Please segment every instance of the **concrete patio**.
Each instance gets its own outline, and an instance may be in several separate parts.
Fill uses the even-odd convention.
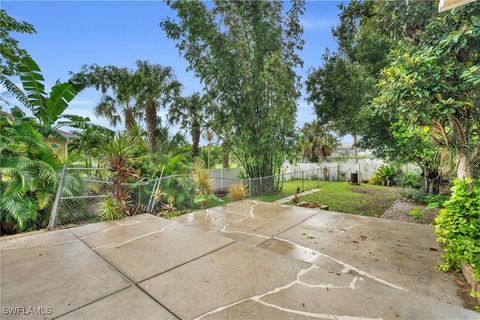
[[[336,319],[340,320],[395,319],[447,320],[480,318],[478,314],[462,308],[462,301],[457,296],[453,276],[434,270],[440,259],[440,253],[430,226],[245,200],[167,220],[150,215],[140,215],[116,221],[91,224],[69,229],[0,239],[1,275],[1,319],[286,319]],[[29,313],[29,308],[51,308],[37,315]]]

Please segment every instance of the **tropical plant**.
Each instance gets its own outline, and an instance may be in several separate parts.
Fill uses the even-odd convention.
[[[2,231],[9,233],[20,231],[32,230],[46,226],[55,194],[57,190],[58,179],[62,164],[52,147],[46,142],[44,137],[39,132],[38,128],[39,124],[35,119],[27,117],[19,108],[13,107],[10,114],[0,111],[0,190],[1,194],[0,201],[0,218]],[[65,180],[63,194],[72,196],[75,191],[81,190],[80,181],[76,175],[72,174]]]
[[[74,131],[73,132],[78,138],[71,141],[69,145],[69,150],[77,152],[82,155],[82,158],[84,161],[83,165],[88,168],[88,167],[92,167],[96,164],[98,166],[100,161],[99,158],[101,151],[101,145],[106,141],[114,138],[114,132],[106,128],[98,126],[88,126],[84,130]]]
[[[20,22],[7,14],[5,10],[1,9],[0,12],[0,52],[1,56],[0,61],[0,73],[2,77],[15,75],[18,69],[18,65],[22,63],[23,58],[27,57],[28,53],[23,49],[18,46],[18,41],[11,36],[11,32],[29,34],[36,33],[35,28],[30,24],[24,21]]]
[[[157,111],[160,107],[164,107],[173,102],[175,97],[180,93],[181,84],[176,79],[172,67],[164,67],[158,64],[152,64],[147,61],[136,61],[137,68],[135,72],[135,79],[137,95],[137,102],[141,110],[145,112],[144,120],[147,126],[149,146],[150,153],[156,152],[157,142],[157,122],[158,120]]]
[[[210,177],[209,172],[205,167],[203,161],[197,158],[193,161],[192,165],[192,169],[190,175],[191,180],[194,182],[197,188],[197,195],[194,200],[195,203],[200,203],[203,207],[208,199],[219,200],[213,193],[215,185],[213,179]]]
[[[410,172],[404,172],[406,173],[401,173],[397,178],[396,184],[397,184],[402,187],[407,188],[414,188],[418,189],[421,188],[422,184],[422,177],[418,174]]]
[[[384,164],[379,167],[375,172],[370,182],[373,184],[388,186],[390,186],[394,185],[400,172],[398,169],[391,165]]]
[[[236,201],[243,199],[246,196],[247,192],[245,184],[241,181],[238,181],[229,186],[228,191],[228,196],[231,200]]]
[[[174,104],[169,108],[169,121],[172,123],[176,123],[180,124],[180,129],[189,130],[192,142],[192,154],[194,157],[199,155],[200,150],[199,145],[203,124],[207,120],[206,111],[208,102],[206,96],[196,92],[189,96],[177,98]]]
[[[327,131],[325,127],[314,121],[315,122],[309,123],[305,123],[301,130],[300,145],[302,149],[302,157],[306,160],[312,162],[318,162],[322,159],[325,159],[332,154],[335,148],[338,144],[338,140],[331,134]]]
[[[134,72],[126,68],[121,68],[114,66],[109,66],[101,67],[95,64],[90,66],[85,65],[81,68],[80,72],[73,74],[71,80],[76,84],[78,88],[83,89],[87,87],[94,87],[102,92],[102,96],[94,111],[97,116],[105,118],[110,121],[110,124],[115,127],[122,123],[124,124],[127,131],[132,132],[137,125],[138,119],[141,117],[139,107],[136,100],[137,96],[135,77]]]
[[[452,188],[452,194],[450,199],[444,203],[444,207],[435,220],[435,232],[438,242],[444,245],[443,250],[443,255],[444,263],[438,267],[444,271],[448,271],[452,267],[459,270],[462,263],[472,265],[474,276],[480,280],[480,181],[475,181],[468,178],[464,180],[456,179]]]
[[[39,67],[33,59],[26,55],[18,66],[17,74],[19,75],[23,87],[23,91],[9,79],[3,75],[0,76],[0,81],[7,89],[11,93],[26,107],[30,110],[39,123],[37,127],[38,131],[45,137],[53,136],[61,140],[65,139],[55,129],[64,126],[83,128],[87,126],[89,119],[84,117],[73,115],[63,114],[71,100],[78,94],[77,87],[71,82],[57,82],[52,88],[48,97],[45,91],[44,78]]]
[[[122,209],[121,205],[116,198],[108,197],[106,197],[102,204],[101,202],[102,207],[99,213],[100,218],[105,221],[117,220],[125,216],[125,211]]]
[[[119,207],[124,214],[128,214],[126,189],[124,184],[128,181],[129,178],[138,178],[139,175],[132,166],[132,160],[131,158],[133,146],[130,139],[126,133],[118,133],[114,139],[103,144],[102,149],[102,154],[105,159],[106,163],[113,175],[112,181],[113,185],[113,195],[117,202]]]
[[[189,65],[205,86],[205,93],[215,98],[215,108],[212,108],[212,129],[220,139],[228,139],[231,143],[232,151],[250,177],[269,176],[280,171],[285,159],[295,152],[295,125],[296,103],[299,93],[299,79],[295,73],[295,66],[301,66],[302,62],[296,52],[303,48],[302,29],[299,19],[304,10],[303,1],[293,1],[287,13],[283,9],[283,2],[259,1],[229,1],[216,2],[211,6],[199,1],[167,1],[168,5],[177,12],[178,20],[166,19],[161,22],[161,26],[169,38],[177,41],[177,47],[186,59]]]

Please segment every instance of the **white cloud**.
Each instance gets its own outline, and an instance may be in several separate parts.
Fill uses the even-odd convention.
[[[74,104],[81,105],[94,105],[95,103],[95,101],[89,100],[83,100],[75,99],[70,102],[70,105]]]

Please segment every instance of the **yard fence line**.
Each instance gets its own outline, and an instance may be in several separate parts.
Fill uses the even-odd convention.
[[[114,196],[114,183],[111,179],[111,172],[106,168],[73,168],[63,167],[48,226],[50,230],[56,226],[61,226],[98,221],[102,212],[105,198]],[[201,205],[195,202],[197,187],[188,174],[181,174],[162,177],[130,183],[121,183],[121,190],[125,196],[128,210],[130,214],[145,213],[160,214],[168,214],[174,211],[187,212],[202,209]],[[241,178],[237,176],[237,169],[215,169],[209,171],[214,184],[215,193],[219,196],[225,196],[228,187],[237,182],[242,182],[246,187],[248,196],[271,194],[281,191],[285,181],[298,180],[300,191],[305,191],[305,181],[317,181],[317,186],[323,181],[345,181],[350,177],[340,171],[340,166],[336,163],[326,163],[310,167],[306,170],[294,170],[298,168],[303,169],[307,163],[300,166],[287,166],[282,173],[266,177],[250,178]]]

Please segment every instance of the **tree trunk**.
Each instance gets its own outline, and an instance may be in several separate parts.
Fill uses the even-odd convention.
[[[192,154],[194,157],[199,155],[199,144],[201,132],[200,124],[198,120],[199,119],[194,118],[192,121],[191,131],[192,145]]]
[[[157,107],[155,103],[154,102],[152,103],[148,103],[146,109],[145,108],[146,118],[146,122],[149,139],[149,149],[151,153],[155,153],[157,134]]]
[[[358,157],[357,159],[358,154],[357,145],[356,147],[357,143],[357,136],[355,132],[352,133],[353,141],[353,147],[355,160],[358,164]]]
[[[472,178],[473,176],[473,169],[467,155],[463,154],[460,154],[456,159],[457,177],[462,180],[466,178]]]
[[[225,146],[223,146],[223,165],[222,163],[223,168],[229,168],[230,166],[230,151],[229,147]]]
[[[135,118],[133,114],[132,110],[128,109],[124,109],[124,113],[125,129],[131,134],[136,124]]]
[[[423,168],[424,191],[429,194],[438,194],[439,192],[440,187],[441,177],[440,173],[436,170],[434,170],[427,168]]]

